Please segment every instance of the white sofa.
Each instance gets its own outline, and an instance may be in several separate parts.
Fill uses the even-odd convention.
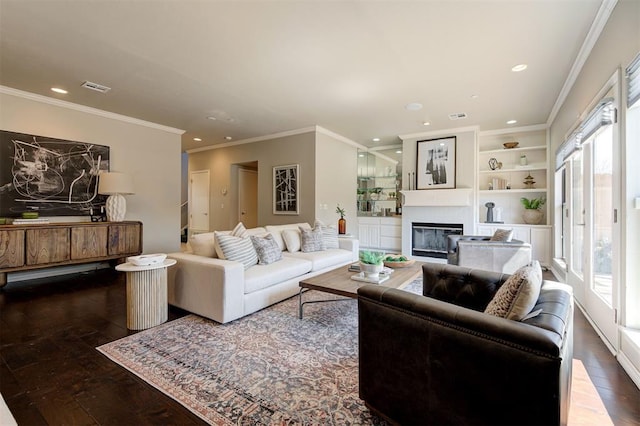
[[[339,248],[305,253],[300,251],[288,252],[282,233],[286,229],[297,230],[299,226],[311,228],[308,223],[260,227],[247,230],[250,235],[262,235],[271,233],[282,251],[282,260],[266,265],[257,264],[245,270],[243,263],[216,258],[214,247],[214,233],[197,234],[190,242],[193,248],[198,246],[194,253],[185,252],[168,254],[168,258],[175,259],[178,263],[168,269],[168,300],[170,304],[221,323],[229,322],[252,313],[297,294],[299,287],[298,283],[302,280],[357,261],[359,248],[358,240],[349,238],[338,238]]]

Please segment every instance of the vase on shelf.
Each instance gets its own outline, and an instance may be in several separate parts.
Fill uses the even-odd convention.
[[[346,234],[346,218],[345,220],[342,216],[338,221],[338,232],[341,236],[342,235]]]
[[[523,215],[523,219],[526,224],[530,224],[535,225],[540,224],[542,220],[544,215],[543,211],[536,209],[525,209]]]

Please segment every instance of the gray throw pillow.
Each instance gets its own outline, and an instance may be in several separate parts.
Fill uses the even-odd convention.
[[[311,252],[320,251],[324,250],[323,237],[322,230],[317,227],[313,229],[307,229],[300,227],[301,237],[301,251],[306,253]]]
[[[267,234],[263,237],[257,236],[249,236],[254,247],[258,257],[258,263],[263,265],[270,264],[282,259],[282,251],[271,234]]]

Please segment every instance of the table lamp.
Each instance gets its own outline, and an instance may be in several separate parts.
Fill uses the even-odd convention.
[[[118,172],[104,172],[99,175],[99,180],[98,193],[109,196],[106,201],[106,213],[108,221],[119,222],[124,220],[126,209],[126,201],[123,195],[134,194],[133,185],[130,175]]]

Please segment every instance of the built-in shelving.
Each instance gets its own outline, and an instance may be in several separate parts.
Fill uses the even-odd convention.
[[[480,132],[477,156],[477,188],[478,214],[477,224],[486,221],[486,203],[493,202],[496,208],[500,209],[504,220],[507,224],[520,225],[525,225],[522,216],[523,207],[520,202],[521,197],[546,197],[548,192],[548,167],[549,161],[545,126],[534,126],[529,128],[509,129],[487,132]],[[503,143],[516,141],[520,144],[514,148],[504,148]],[[533,189],[525,182],[530,175],[534,180]],[[496,188],[496,182],[501,184]],[[506,184],[508,189],[502,189]],[[543,224],[547,223],[546,217]]]

